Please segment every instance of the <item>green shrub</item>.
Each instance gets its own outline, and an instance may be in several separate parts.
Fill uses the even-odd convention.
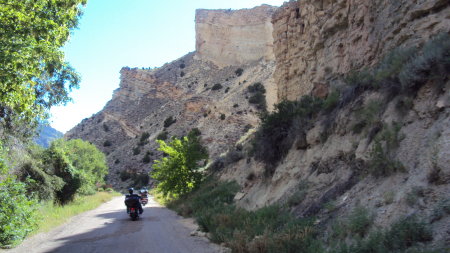
[[[143,158],[142,161],[145,165],[146,164],[150,163],[151,159],[150,153],[148,151]]]
[[[243,69],[242,68],[238,68],[238,70],[237,68],[235,72],[236,76],[241,76],[243,72]]]
[[[227,93],[229,92],[230,88],[228,87],[227,87],[224,92]]]
[[[391,174],[396,172],[400,172],[405,170],[404,166],[398,161],[394,159],[395,152],[402,138],[399,134],[401,127],[400,125],[394,122],[391,126],[384,125],[382,129],[375,138],[375,141],[371,150],[369,153],[368,169],[370,173],[376,177],[387,176]]]
[[[185,63],[181,63],[179,66],[180,69],[182,69],[186,67]]]
[[[201,145],[199,137],[192,131],[186,136],[181,139],[173,138],[168,144],[161,140],[156,141],[160,145],[159,150],[168,156],[164,157],[160,160],[156,160],[153,166],[152,177],[158,181],[156,190],[166,196],[172,196],[176,197],[185,194],[198,186],[203,177],[203,173],[199,171],[200,167],[198,163],[208,158],[208,154],[206,148]]]
[[[157,135],[156,140],[167,140],[168,136],[168,132],[167,131],[163,131]]]
[[[354,235],[358,235],[362,237],[366,234],[373,222],[373,217],[369,213],[368,209],[364,208],[365,207],[357,206],[351,213],[349,218],[348,219],[348,231]]]
[[[375,100],[371,100],[364,106],[355,111],[355,116],[358,122],[352,127],[353,132],[356,133],[361,133],[363,129],[367,126],[373,127],[374,126],[378,125],[381,120],[381,115],[383,111],[383,105],[381,101]]]
[[[376,231],[369,234],[366,238],[358,237],[354,238],[351,243],[344,242],[339,243],[338,247],[335,247],[329,250],[330,253],[343,253],[366,252],[376,253],[395,252],[435,252],[431,250],[421,251],[415,251],[413,247],[420,243],[428,242],[432,240],[432,234],[428,227],[415,216],[412,216],[403,218],[392,224],[390,228],[384,231]],[[413,251],[409,251],[410,248]]]
[[[104,123],[103,126],[104,131],[107,132],[109,131],[109,127],[105,124],[107,123]]]
[[[307,128],[318,113],[322,107],[322,102],[320,99],[309,96],[304,96],[300,101],[283,101],[275,105],[275,110],[271,113],[263,114],[261,117],[261,124],[255,135],[253,142],[253,152],[256,159],[265,162],[267,166],[266,171],[267,177],[273,173],[272,169],[287,153],[289,149],[290,149],[297,134],[301,132],[298,128]]]
[[[108,140],[106,140],[103,144],[104,147],[107,147],[112,146],[112,143]]]
[[[36,217],[36,213],[37,201],[28,197],[33,195],[27,194],[26,185],[18,181],[12,176],[4,176],[0,182],[0,247],[5,247],[14,246],[22,240],[35,228],[37,220]],[[1,163],[0,166],[4,166]]]
[[[139,155],[141,151],[139,146],[137,146],[133,148],[133,155]]]
[[[248,101],[252,104],[256,104],[257,108],[257,109],[265,111],[267,108],[266,99],[264,94],[260,92],[258,92],[249,97]]]
[[[144,146],[144,145],[148,144],[148,139],[150,136],[151,135],[147,132],[143,132],[141,135],[138,145],[140,146]]]
[[[170,117],[166,118],[164,122],[164,127],[167,128],[169,127],[176,122],[176,118],[175,120],[171,115]]]
[[[221,120],[225,120],[226,116],[225,114],[221,114],[220,117]]]
[[[443,83],[447,77],[450,70],[450,62],[449,58],[450,46],[450,36],[444,33],[438,35],[426,43],[420,53],[415,55],[410,61],[407,61],[401,70],[398,75],[399,81],[403,90],[413,89],[429,80],[431,80],[439,83]]]
[[[263,83],[258,82],[248,86],[248,92],[252,93],[256,93],[256,92],[264,94],[266,93],[266,89],[265,88],[262,84]]]
[[[211,89],[212,90],[218,90],[224,87],[219,83],[216,83],[216,85],[215,83]]]
[[[186,74],[182,71],[181,70],[180,77],[182,77]]]

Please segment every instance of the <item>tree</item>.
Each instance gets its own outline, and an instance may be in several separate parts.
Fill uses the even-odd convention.
[[[76,139],[67,141],[60,139],[53,142],[46,154],[47,164],[49,164],[53,167],[55,175],[61,178],[65,183],[61,190],[56,193],[59,202],[64,203],[72,200],[76,193],[86,195],[94,193],[97,183],[103,183],[105,176],[108,172],[105,155],[92,144],[79,139]]]
[[[176,197],[187,193],[196,188],[203,178],[203,174],[198,170],[200,169],[199,162],[208,158],[208,154],[206,148],[201,145],[199,137],[196,132],[191,131],[187,136],[180,139],[174,138],[168,143],[167,143],[162,140],[157,140],[160,146],[158,150],[163,152],[168,155],[168,156],[156,161],[153,165],[152,177],[158,181],[157,190],[165,196]]]
[[[69,38],[70,30],[77,26],[78,20],[82,13],[82,6],[86,4],[86,0],[0,0],[0,123],[5,131],[16,132],[13,127],[26,125],[35,126],[36,119],[42,119],[46,117],[46,111],[52,106],[65,103],[70,100],[68,93],[74,88],[78,87],[80,79],[78,75],[70,65],[64,61],[64,55],[61,48]],[[23,135],[28,131],[22,131]]]

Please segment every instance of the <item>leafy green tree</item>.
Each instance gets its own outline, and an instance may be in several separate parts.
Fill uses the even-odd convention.
[[[194,189],[203,180],[203,175],[200,170],[199,162],[208,158],[208,154],[206,148],[201,145],[199,137],[196,132],[191,131],[189,135],[180,139],[174,138],[169,142],[167,143],[162,140],[157,140],[160,146],[158,150],[163,152],[168,155],[160,160],[155,161],[153,165],[152,177],[158,181],[157,190],[165,196],[176,197],[187,193]]]
[[[86,4],[86,0],[0,0],[0,122],[5,130],[9,130],[17,135],[17,131],[12,128],[26,124],[33,126],[37,119],[45,118],[47,109],[54,105],[65,103],[70,100],[68,94],[73,88],[77,88],[80,80],[79,76],[69,64],[64,61],[64,55],[61,48],[69,38],[70,30],[76,27],[81,14],[82,6]],[[22,131],[23,135],[28,131]]]
[[[21,240],[30,232],[33,230],[36,224],[36,212],[35,214],[36,201],[30,197],[32,195],[27,195],[25,183],[18,181],[15,176],[8,173],[8,169],[3,158],[1,143],[0,144],[0,246],[8,246],[17,244]]]
[[[96,183],[104,183],[104,178],[108,172],[105,155],[92,144],[79,139],[76,139],[67,141],[60,139],[53,142],[51,146],[47,151],[47,163],[51,164],[54,170],[55,175],[62,178],[65,184],[61,190],[57,192],[57,198],[62,203],[72,200],[76,193],[86,195],[94,193],[96,188]]]

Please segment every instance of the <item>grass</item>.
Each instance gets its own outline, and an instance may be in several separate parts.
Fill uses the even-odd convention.
[[[120,194],[115,192],[97,192],[96,194],[89,196],[84,196],[76,198],[74,201],[63,206],[53,204],[53,202],[44,202],[40,207],[38,213],[41,218],[38,223],[38,229],[31,234],[35,234],[43,232],[47,232],[56,227],[66,222],[72,217],[76,215],[96,208],[102,204],[110,200],[116,196],[120,196]]]

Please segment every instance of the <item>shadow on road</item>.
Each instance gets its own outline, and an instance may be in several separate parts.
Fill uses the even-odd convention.
[[[147,227],[151,227],[162,219],[159,215],[166,213],[162,207],[152,207],[145,208],[143,213],[138,220],[134,221],[131,220],[125,209],[118,211],[114,211],[98,214],[89,218],[89,222],[93,222],[87,228],[87,232],[74,234],[74,235],[63,237],[57,237],[52,240],[58,247],[46,252],[63,252],[67,253],[74,252],[146,252],[141,250],[135,251],[126,247],[130,245],[142,245],[142,242],[146,240],[145,236],[139,236]],[[79,225],[84,227],[86,221],[82,220]]]

